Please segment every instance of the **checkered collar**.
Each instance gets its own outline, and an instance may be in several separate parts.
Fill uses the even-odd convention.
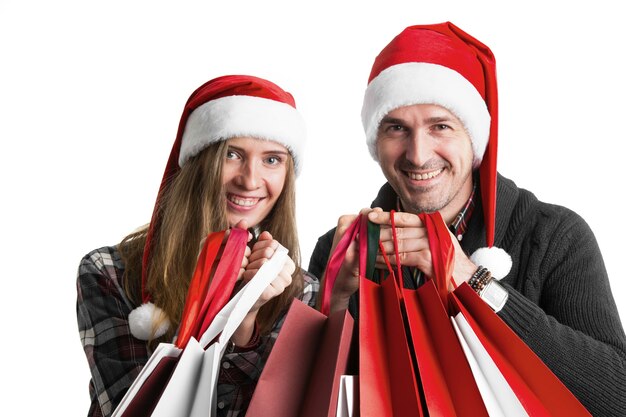
[[[470,219],[475,207],[475,198],[477,186],[477,181],[474,181],[472,192],[466,203],[454,219],[448,226],[450,230],[457,238],[460,242],[462,240],[463,236],[467,230]],[[396,196],[396,206],[398,211],[403,211],[401,202],[399,196]]]

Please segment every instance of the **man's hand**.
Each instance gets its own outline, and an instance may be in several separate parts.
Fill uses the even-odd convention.
[[[426,228],[418,216],[414,214],[403,212],[394,213],[399,259],[401,265],[415,267],[421,271],[427,276],[432,276],[433,272],[432,260]],[[381,226],[380,239],[391,264],[397,265],[394,247],[391,225],[391,216],[390,212],[376,211],[368,214],[369,220]],[[455,250],[454,267],[452,273],[456,285],[468,280],[477,268],[469,259],[462,249],[456,237],[450,234]],[[377,268],[386,268],[383,257],[380,253],[377,257]]]
[[[356,240],[351,242],[346,252],[345,258],[341,266],[331,293],[330,308],[331,313],[338,310],[347,309],[350,297],[359,289],[359,270],[358,235]],[[331,256],[335,250],[337,245],[349,227],[356,219],[358,215],[344,215],[339,218],[336,229],[331,250]],[[372,211],[382,211],[378,208],[373,209],[365,208],[360,211],[360,214],[365,215]],[[325,286],[326,282],[325,276],[322,280]]]

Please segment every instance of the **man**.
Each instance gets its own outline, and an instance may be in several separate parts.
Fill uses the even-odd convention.
[[[497,90],[494,58],[489,48],[450,23],[408,27],[386,46],[374,62],[363,104],[362,116],[369,152],[378,162],[388,182],[381,188],[368,213],[369,219],[382,225],[381,236],[386,253],[393,254],[389,227],[390,210],[397,210],[396,225],[399,229],[399,245],[405,287],[418,287],[432,270],[427,234],[416,213],[439,211],[449,226],[456,249],[453,275],[457,284],[467,282],[553,371],[594,416],[626,416],[626,338],[612,294],[600,251],[592,232],[582,218],[566,208],[540,202],[533,195],[497,173]],[[330,309],[348,308],[357,317],[358,267],[351,247],[333,290]],[[310,260],[309,271],[321,278],[331,249],[355,216],[343,216],[335,229],[320,237]]]

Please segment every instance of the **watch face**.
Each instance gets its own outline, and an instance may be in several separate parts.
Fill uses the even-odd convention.
[[[500,311],[506,302],[508,298],[508,291],[500,284],[499,284],[495,279],[491,280],[479,294],[482,299],[496,312]]]

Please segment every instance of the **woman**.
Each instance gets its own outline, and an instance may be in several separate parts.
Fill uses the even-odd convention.
[[[256,77],[235,75],[216,78],[199,87],[190,97],[184,109],[176,138],[165,172],[149,226],[128,236],[117,246],[98,249],[85,256],[79,268],[77,310],[80,335],[92,374],[90,416],[107,416],[111,414],[159,342],[171,341],[180,322],[186,295],[202,241],[208,233],[233,227],[250,228],[254,235],[242,265],[243,282],[250,280],[262,263],[272,255],[279,242],[288,249],[291,257],[279,275],[265,291],[232,337],[230,349],[224,356],[218,383],[218,415],[244,415],[259,375],[283,321],[286,310],[294,296],[313,306],[319,286],[316,279],[300,269],[299,249],[295,220],[295,178],[300,169],[305,134],[302,120],[296,109],[293,97],[271,82]],[[149,318],[147,325],[141,325],[141,314]]]

